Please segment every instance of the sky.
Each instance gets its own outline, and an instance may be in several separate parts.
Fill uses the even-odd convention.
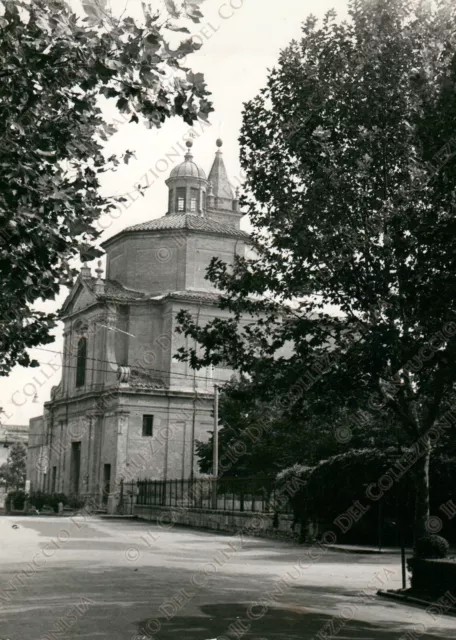
[[[197,136],[194,140],[193,154],[195,159],[208,174],[214,157],[217,138],[222,137],[224,160],[233,185],[243,181],[240,167],[238,139],[242,121],[243,104],[253,98],[266,83],[268,72],[277,62],[279,54],[293,39],[299,39],[301,24],[310,13],[321,18],[328,9],[335,8],[341,18],[346,16],[347,0],[206,0],[200,5],[204,16],[200,24],[193,25],[193,35],[202,45],[200,50],[188,57],[187,63],[196,72],[204,73],[215,109],[209,118],[211,126],[195,126]],[[141,125],[122,123],[113,105],[106,104],[104,108],[108,118],[117,118],[119,130],[109,142],[111,153],[121,153],[127,149],[134,151],[136,157],[104,180],[101,191],[106,195],[133,193],[136,183],[147,184],[144,176],[148,173],[150,185],[144,197],[131,202],[128,209],[120,208],[97,223],[103,231],[102,242],[127,226],[163,216],[166,212],[168,192],[165,182],[171,170],[179,161],[166,159],[188,135],[190,127],[177,118],[170,120],[160,129],[149,130]],[[4,409],[0,419],[4,424],[28,424],[29,419],[42,413],[43,403],[49,400],[51,388],[59,383],[61,375],[62,324],[54,331],[55,343],[30,350],[30,354],[41,363],[39,368],[31,369],[16,367],[8,378],[3,378],[1,384],[0,405]],[[135,15],[140,7],[140,0],[109,0],[114,12]],[[56,300],[39,307],[50,312],[59,310],[68,292],[65,288]],[[245,218],[241,224],[246,231],[251,227]],[[153,179],[151,170],[159,177]]]

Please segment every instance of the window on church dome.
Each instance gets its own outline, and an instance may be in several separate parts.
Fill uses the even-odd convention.
[[[171,188],[169,191],[168,212],[170,213],[172,211],[173,195],[173,191]]]
[[[199,190],[194,188],[191,188],[191,192],[190,207],[191,212],[195,212],[198,211],[198,204]]]
[[[153,436],[153,426],[154,416],[152,415],[143,415],[142,434],[143,437],[149,437]]]
[[[76,377],[76,387],[82,387],[85,383],[86,372],[87,350],[87,341],[85,337],[79,339],[77,347],[77,354]]]
[[[186,192],[185,188],[177,188],[176,191],[176,211],[181,212],[185,211],[185,204]]]

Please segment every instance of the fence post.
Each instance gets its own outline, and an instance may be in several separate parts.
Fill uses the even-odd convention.
[[[212,481],[212,508],[217,510],[218,506],[217,483],[217,477],[216,479],[215,475]]]
[[[383,521],[383,512],[381,499],[378,503],[378,543],[379,551],[383,550],[382,549],[382,543]]]
[[[124,504],[123,505],[124,495],[124,482],[123,478],[121,478],[120,483],[120,494],[119,499],[118,512],[123,514],[123,510]]]

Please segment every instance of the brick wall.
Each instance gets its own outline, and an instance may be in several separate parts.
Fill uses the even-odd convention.
[[[168,291],[181,291],[188,288],[213,289],[211,283],[205,279],[206,269],[213,256],[218,256],[230,264],[235,253],[244,252],[245,242],[232,237],[184,230],[137,233],[121,238],[108,248],[107,259],[107,278],[118,281],[128,288],[153,294]]]

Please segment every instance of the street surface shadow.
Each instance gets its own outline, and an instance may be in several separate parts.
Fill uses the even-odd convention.
[[[312,551],[312,547],[304,545],[297,546],[294,552],[284,552],[280,554],[259,555],[255,556],[255,561],[270,561],[271,559],[285,563],[296,561],[296,552],[300,553],[300,558],[309,565],[316,564],[332,564],[330,565],[352,563],[357,565],[366,564],[370,565],[375,564],[383,565],[388,560],[392,559],[400,564],[400,556],[396,555],[378,554],[358,554],[330,551],[326,553],[320,558],[316,560],[309,555],[309,551]]]
[[[79,526],[84,520],[78,520],[76,525],[68,519],[62,518],[58,523],[58,528],[56,528],[56,522],[47,520],[43,517],[40,521],[38,517],[32,520],[26,521],[17,520],[16,524],[20,527],[36,531],[41,536],[51,538],[55,538],[58,532],[69,532],[72,538],[109,538],[112,536],[107,533],[94,528],[84,522],[84,526]]]
[[[341,640],[383,640],[396,639],[407,630],[394,623],[372,624],[358,620],[347,621],[337,615],[332,616],[305,609],[300,606],[278,606],[270,609],[260,618],[261,607],[255,607],[251,613],[260,619],[251,620],[247,614],[248,604],[214,604],[201,606],[200,611],[204,616],[176,616],[168,620],[164,617],[155,617],[139,621],[136,640],[147,640],[159,637],[162,640],[176,640],[181,637],[190,640],[236,640],[241,637],[245,640],[311,640],[317,638],[337,638]],[[443,636],[427,633],[420,636],[420,640],[434,640]],[[162,627],[157,630],[157,620]]]

